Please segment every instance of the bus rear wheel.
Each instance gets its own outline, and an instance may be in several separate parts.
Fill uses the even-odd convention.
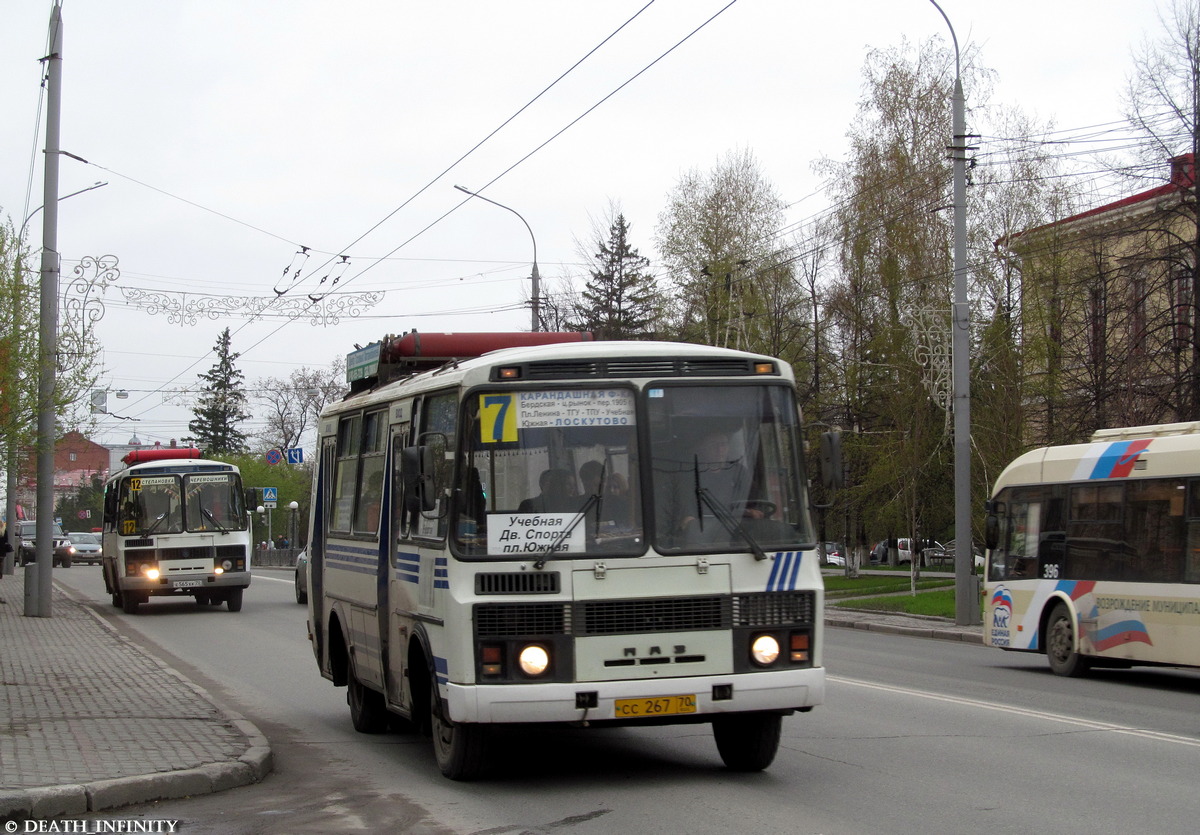
[[[754,772],[764,770],[772,763],[776,755],[781,738],[782,716],[778,714],[762,713],[749,713],[716,718],[713,722],[713,731],[718,750],[724,763],[730,770],[742,772]]]
[[[1047,621],[1046,632],[1046,654],[1050,668],[1057,675],[1068,677],[1083,675],[1091,668],[1090,660],[1076,652],[1075,623],[1066,606],[1060,603],[1053,609]]]
[[[450,779],[461,781],[473,780],[483,772],[486,760],[487,727],[471,723],[456,723],[444,717],[435,675],[430,675],[430,721],[435,757],[442,774]]]

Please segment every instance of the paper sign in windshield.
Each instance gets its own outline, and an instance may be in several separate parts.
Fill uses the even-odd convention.
[[[500,513],[488,515],[488,552],[493,555],[502,554],[526,555],[553,554],[584,551],[586,547],[585,524],[583,520],[551,550],[562,534],[578,517],[579,513]]]

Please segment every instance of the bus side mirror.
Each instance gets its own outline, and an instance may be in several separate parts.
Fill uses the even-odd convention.
[[[843,458],[841,444],[841,433],[834,431],[823,432],[820,438],[820,464],[822,484],[827,489],[837,489],[844,486]]]
[[[442,473],[446,447],[446,437],[440,433],[429,433],[420,437],[418,445],[402,448],[401,453],[401,477],[404,488],[405,509],[410,512],[427,512],[437,510],[439,506],[438,499],[444,487]]]
[[[434,509],[434,493],[431,488],[432,477],[424,467],[427,448],[420,446],[412,446],[401,449],[401,475],[404,491],[405,510],[410,513],[417,513]]]

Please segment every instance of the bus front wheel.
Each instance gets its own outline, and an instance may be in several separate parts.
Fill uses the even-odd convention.
[[[435,675],[430,675],[430,723],[436,760],[443,775],[454,780],[465,781],[474,779],[482,773],[486,758],[486,726],[472,723],[456,723],[444,717]]]
[[[769,766],[776,756],[781,736],[782,716],[778,714],[760,713],[748,713],[717,718],[713,722],[713,731],[718,750],[726,767],[734,771],[745,772],[761,771]]]
[[[1076,652],[1075,623],[1066,606],[1060,603],[1053,608],[1047,622],[1046,631],[1046,653],[1051,670],[1057,675],[1069,677],[1080,676],[1090,669],[1090,660]]]
[[[226,601],[229,612],[237,612],[241,611],[243,602],[243,588],[234,588],[229,590]]]

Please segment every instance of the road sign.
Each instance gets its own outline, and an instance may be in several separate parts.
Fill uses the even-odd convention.
[[[286,451],[287,463],[292,464],[303,464],[303,448],[296,448],[288,448]]]
[[[271,465],[275,465],[279,463],[283,460],[283,454],[278,448],[274,448],[266,452],[265,456],[266,462]]]

